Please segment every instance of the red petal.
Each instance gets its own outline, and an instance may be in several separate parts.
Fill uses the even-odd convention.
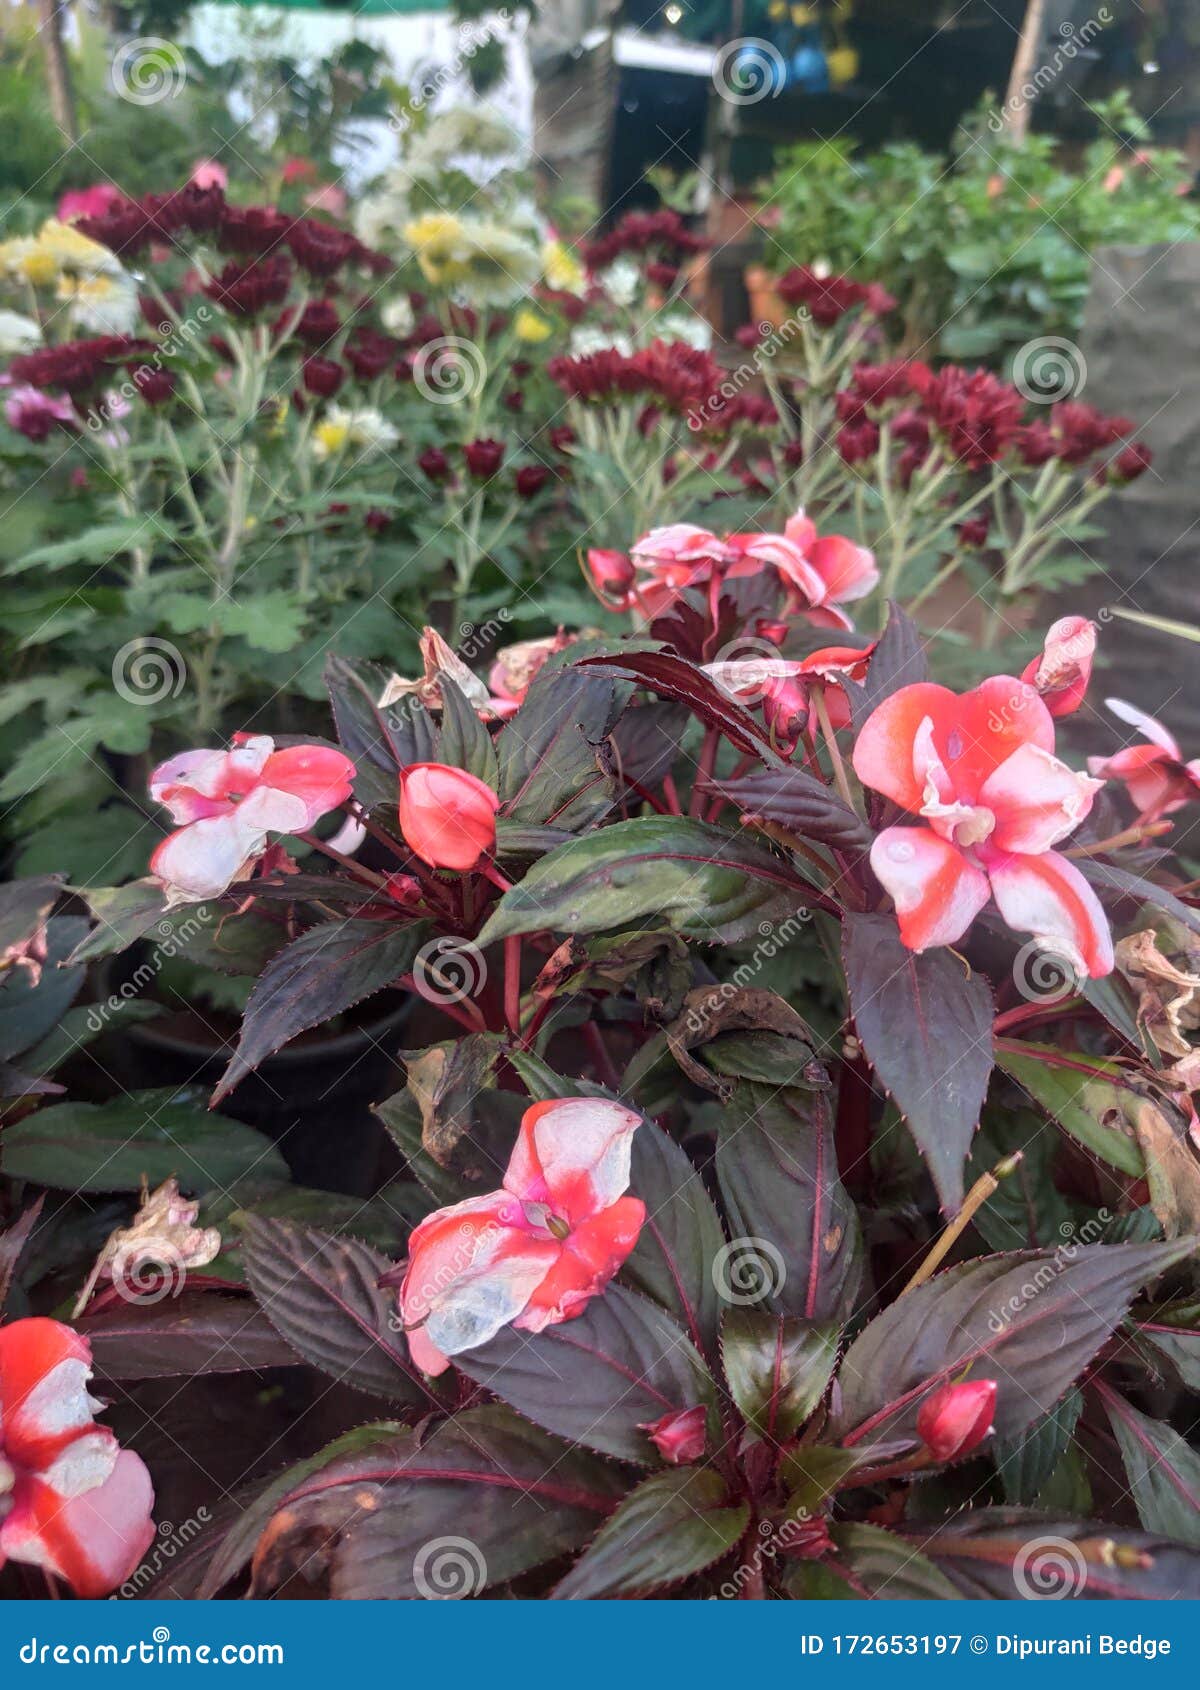
[[[105,1483],[67,1499],[37,1478],[21,1477],[14,1492],[14,1507],[0,1528],[0,1551],[11,1558],[40,1566],[67,1580],[78,1597],[92,1600],[109,1594],[134,1572],[156,1534],[151,1516],[155,1496],[148,1471],[135,1452],[122,1451]]]
[[[879,834],[873,846],[870,861],[877,878],[894,899],[902,943],[915,951],[956,943],[989,900],[988,877],[970,863],[957,847],[923,827],[892,827]]]
[[[1064,957],[1082,974],[1095,978],[1110,973],[1114,964],[1112,940],[1108,922],[1095,893],[1078,869],[1064,857],[1052,851],[1033,856],[1011,854],[989,864],[988,872],[995,900],[1007,925],[1048,941],[1046,948]]]
[[[645,1216],[645,1206],[638,1198],[622,1197],[600,1214],[576,1227],[563,1246],[558,1260],[535,1290],[524,1312],[512,1323],[516,1329],[536,1331],[581,1314],[588,1301],[605,1287],[635,1247]]]

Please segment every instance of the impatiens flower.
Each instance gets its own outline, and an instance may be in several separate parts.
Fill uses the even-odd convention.
[[[465,872],[474,868],[482,856],[494,848],[496,836],[495,817],[500,798],[488,784],[465,770],[435,763],[412,764],[400,770],[399,819],[402,835],[415,854],[429,866]]]
[[[603,1290],[633,1249],[645,1218],[644,1203],[629,1195],[631,1141],[641,1117],[616,1102],[583,1097],[537,1103],[526,1111],[501,1189],[434,1212],[414,1229],[398,1303],[414,1363],[431,1376],[445,1371],[450,1357],[486,1343],[507,1324],[532,1333],[580,1315],[591,1298]]]
[[[996,1380],[983,1379],[947,1384],[925,1399],[918,1412],[916,1426],[919,1437],[938,1461],[948,1461],[969,1453],[991,1433],[997,1390]]]
[[[748,561],[774,566],[788,591],[794,608],[816,625],[846,630],[854,625],[840,607],[842,603],[854,601],[871,592],[880,578],[872,552],[841,535],[818,536],[815,525],[801,509],[786,523],[783,534],[750,534],[731,536],[729,542],[743,565]]]
[[[1035,688],[1052,716],[1059,717],[1074,713],[1082,704],[1090,679],[1096,644],[1096,626],[1086,618],[1071,615],[1057,621],[1047,632],[1042,655],[1027,666],[1021,679]]]
[[[1098,978],[1113,968],[1112,938],[1102,908],[1080,870],[1051,848],[1075,830],[1090,810],[1099,781],[1074,771],[1053,755],[1055,734],[1052,715],[1031,685],[1002,675],[959,697],[940,685],[923,682],[901,688],[871,713],[855,745],[852,763],[862,782],[924,820],[924,826],[890,826],[877,836],[869,858],[876,876],[894,899],[902,941],[914,951],[956,943],[992,897],[1009,927],[1033,933],[1044,946],[1067,958],[1080,974]]]
[[[92,1372],[88,1341],[70,1328],[49,1318],[28,1318],[0,1327],[0,1566],[9,1558],[42,1568],[68,1582],[79,1598],[99,1599],[124,1582],[137,1567],[155,1535],[151,1513],[154,1497],[148,1470],[136,1453],[120,1450],[114,1433],[93,1423],[97,1405],[85,1389]]]
[[[1145,742],[1130,746],[1107,758],[1093,757],[1088,759],[1090,772],[1101,779],[1115,778],[1123,781],[1142,820],[1149,822],[1176,811],[1200,793],[1200,758],[1185,762],[1179,745],[1170,731],[1153,717],[1120,699],[1105,699],[1106,707],[1121,720],[1139,729],[1145,736]]]
[[[707,1410],[702,1404],[687,1409],[672,1411],[654,1422],[640,1424],[639,1429],[644,1430],[669,1465],[686,1465],[698,1460],[705,1454]]]
[[[276,751],[271,737],[236,735],[231,751],[204,749],[185,752],[157,766],[149,780],[150,798],[165,805],[180,827],[161,842],[151,857],[150,870],[163,882],[169,905],[217,896],[236,880],[245,876],[267,849],[269,833],[285,834],[305,831],[350,797],[355,765],[340,752],[316,745],[298,745]]]

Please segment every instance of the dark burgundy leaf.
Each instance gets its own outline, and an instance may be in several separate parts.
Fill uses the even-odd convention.
[[[929,668],[922,641],[916,626],[895,601],[889,601],[887,624],[870,658],[864,684],[848,688],[855,732],[860,731],[867,718],[880,703],[903,687],[929,679]]]
[[[714,1384],[700,1357],[678,1326],[656,1304],[620,1286],[612,1286],[592,1300],[582,1315],[536,1335],[507,1328],[487,1344],[455,1357],[456,1367],[534,1422],[568,1441],[644,1466],[658,1464],[658,1454],[643,1428],[671,1412],[714,1402]]]
[[[91,1343],[98,1379],[119,1381],[246,1371],[297,1365],[299,1358],[249,1298],[197,1292],[184,1294],[177,1301],[139,1308],[135,1302],[77,1321],[77,1328]]]
[[[555,1599],[613,1599],[648,1594],[685,1580],[727,1554],[743,1536],[749,1520],[749,1504],[730,1497],[725,1480],[714,1469],[688,1467],[654,1474],[641,1482],[626,1498],[553,1593]]]
[[[427,932],[423,924],[363,919],[347,919],[323,924],[304,933],[274,957],[257,981],[247,1001],[238,1048],[211,1099],[214,1106],[267,1057],[298,1034],[330,1019],[373,993],[395,983],[408,969]]]
[[[660,696],[686,704],[706,726],[718,728],[738,750],[762,756],[768,762],[773,764],[779,761],[762,729],[752,716],[695,663],[669,652],[638,652],[617,656],[602,655],[581,659],[576,667],[602,667],[605,672],[649,689]]]
[[[998,1600],[1194,1600],[1200,1596],[1200,1551],[1148,1533],[1021,1509],[965,1509],[951,1521],[931,1531],[906,1530],[906,1542],[942,1569],[967,1598]]]
[[[827,1091],[769,1087],[747,1083],[739,1086],[720,1116],[716,1165],[733,1238],[721,1263],[719,1281],[725,1301],[817,1321],[845,1318],[853,1309],[864,1266],[858,1215],[839,1178],[835,1155],[831,1109]]]
[[[998,1387],[994,1423],[997,1436],[1010,1441],[1056,1405],[1122,1318],[1140,1288],[1192,1253],[1194,1239],[1171,1243],[1074,1246],[989,1257],[955,1266],[902,1296],[867,1326],[849,1349],[839,1370],[840,1404],[827,1435],[851,1446],[881,1439],[916,1438],[916,1415],[927,1394],[953,1378],[995,1379]]]
[[[651,1120],[641,1124],[633,1139],[630,1193],[644,1201],[648,1215],[637,1245],[625,1266],[625,1275],[670,1312],[687,1333],[696,1348],[712,1359],[715,1355],[720,1304],[712,1270],[725,1241],[720,1222],[701,1175],[682,1148]]]
[[[894,919],[884,914],[849,914],[843,922],[843,956],[855,1029],[877,1078],[894,1099],[928,1165],[943,1208],[952,1213],[962,1205],[963,1169],[979,1118],[993,1064],[992,1027],[995,1006],[986,976],[969,972],[961,960],[944,948],[915,954],[902,944]]]
[[[796,766],[762,770],[731,780],[710,782],[710,791],[733,802],[748,820],[763,820],[780,824],[794,834],[860,857],[869,852],[874,836],[864,822],[825,784]]]
[[[395,1299],[377,1285],[391,1264],[382,1255],[357,1240],[333,1237],[313,1228],[256,1216],[246,1218],[243,1231],[243,1256],[247,1281],[272,1325],[303,1358],[348,1385],[395,1400],[427,1408],[434,1399],[411,1366],[395,1312]]]

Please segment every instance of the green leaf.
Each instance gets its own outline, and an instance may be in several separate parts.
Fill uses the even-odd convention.
[[[281,1220],[247,1216],[243,1230],[243,1258],[247,1279],[259,1305],[277,1331],[306,1360],[345,1384],[389,1399],[424,1407],[437,1399],[420,1382],[409,1361],[396,1313],[394,1296],[379,1288],[378,1281],[391,1265],[386,1258],[354,1238],[336,1238],[317,1229]]]
[[[149,931],[166,913],[163,886],[156,879],[144,878],[119,887],[89,888],[81,892],[97,925],[77,947],[70,960],[78,964],[121,952]],[[189,906],[179,914],[194,913],[205,906]]]
[[[1103,1382],[1098,1388],[1119,1446],[1139,1520],[1145,1529],[1193,1546],[1200,1546],[1200,1455],[1167,1423],[1142,1414]]]
[[[536,825],[551,821],[570,830],[580,830],[603,815],[612,803],[611,754],[605,743],[621,710],[617,686],[610,676],[588,673],[575,666],[540,672],[531,683],[519,713],[503,728],[497,742],[499,789],[508,819]]]
[[[653,1474],[629,1494],[553,1593],[555,1599],[594,1599],[627,1597],[646,1594],[680,1582],[704,1569],[732,1550],[744,1533],[749,1520],[749,1505],[729,1498],[725,1480],[713,1469],[691,1467]]]
[[[459,1174],[439,1166],[424,1149],[422,1139],[423,1124],[417,1100],[413,1093],[407,1089],[371,1106],[372,1112],[378,1116],[406,1160],[408,1171],[429,1195],[435,1207],[444,1207],[459,1202],[477,1190],[466,1183]]]
[[[1001,1040],[996,1045],[996,1062],[1031,1100],[1081,1144],[1115,1168],[1135,1178],[1145,1176],[1145,1162],[1139,1146],[1131,1136],[1105,1122],[1105,1116],[1124,1120],[1116,1068],[1112,1068],[1113,1080],[1104,1077],[1104,1060],[1051,1047]]]
[[[797,1316],[810,1321],[842,1319],[853,1309],[864,1269],[858,1215],[838,1176],[828,1094],[790,1087],[778,1090],[747,1083],[739,1087],[719,1118],[716,1169],[733,1237],[720,1262],[719,1283],[723,1299],[741,1307],[756,1303],[777,1314]]]
[[[436,760],[449,766],[464,769],[495,790],[499,780],[496,753],[488,730],[451,676],[441,673],[438,678],[443,700],[443,716],[437,742]]]
[[[1071,1442],[1083,1405],[1082,1393],[1077,1388],[1071,1390],[1058,1404],[1013,1439],[996,1438],[990,1450],[1008,1501],[1015,1505],[1032,1505],[1060,1464]]]
[[[875,1600],[959,1600],[960,1594],[947,1576],[908,1541],[887,1530],[872,1525],[848,1523],[834,1526],[831,1531],[838,1563],[844,1566],[857,1584]]]
[[[134,518],[93,526],[68,539],[37,548],[7,566],[6,573],[23,573],[35,568],[41,571],[52,571],[73,563],[103,564],[132,549],[149,547],[168,542],[177,536],[178,530],[155,514],[148,513]]]
[[[303,602],[288,591],[277,589],[260,594],[227,601],[222,608],[220,620],[227,635],[243,637],[251,648],[265,652],[280,653],[290,651],[303,637],[306,611]]]
[[[840,1329],[835,1323],[818,1324],[757,1309],[733,1307],[725,1310],[721,1325],[721,1345],[725,1374],[735,1403],[753,1433],[778,1445],[791,1438],[818,1407],[833,1371]]]
[[[28,971],[20,967],[0,973],[0,1060],[8,1061],[29,1050],[54,1029],[82,987],[84,976],[83,968],[66,966],[65,960],[86,931],[86,921],[80,916],[53,916],[46,922],[46,953],[38,981],[34,984]]]
[[[276,955],[258,979],[247,1003],[237,1050],[214,1093],[211,1102],[215,1105],[266,1058],[304,1030],[318,1025],[398,980],[410,967],[426,931],[423,924],[407,924],[385,920],[356,919],[328,922],[307,931]]]
[[[55,1104],[5,1129],[0,1145],[0,1169],[11,1178],[26,1179],[58,1189],[85,1191],[130,1191],[138,1189],[144,1177],[152,1188],[174,1174],[185,1191],[198,1192],[228,1185],[249,1175],[287,1181],[287,1164],[271,1141],[254,1129],[186,1102],[178,1102],[175,1087],[129,1093],[103,1104],[72,1102]]]
[[[650,915],[686,937],[712,943],[731,943],[753,936],[761,922],[779,919],[803,905],[804,890],[781,859],[741,837],[686,817],[654,816],[623,821],[566,843],[536,862],[521,881],[504,894],[476,941],[483,946],[509,936],[542,930],[585,934],[635,925]]]
[[[1169,1244],[1094,1246],[1023,1252],[967,1262],[904,1294],[866,1327],[847,1352],[837,1375],[842,1396],[827,1435],[851,1447],[866,1440],[916,1439],[916,1415],[925,1396],[954,1378],[995,1379],[998,1387],[994,1423],[997,1436],[1011,1440],[1054,1407],[1124,1316],[1138,1289],[1192,1253],[1194,1239]]]
[[[485,1345],[456,1356],[454,1365],[528,1418],[564,1439],[641,1466],[658,1465],[658,1455],[644,1428],[667,1414],[714,1401],[715,1386],[698,1353],[659,1306],[620,1286],[612,1286],[591,1300],[582,1315],[535,1334],[506,1329]]]
[[[961,1205],[964,1193],[963,1170],[986,1093],[993,1062],[992,1047],[993,995],[985,975],[971,972],[947,948],[915,953],[903,945],[894,919],[889,915],[849,914],[843,922],[843,956],[856,1032],[877,1078],[894,1099],[927,1165],[944,1209],[953,1214]]]

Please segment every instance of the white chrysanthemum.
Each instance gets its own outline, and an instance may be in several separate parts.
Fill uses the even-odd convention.
[[[314,457],[324,460],[351,448],[364,455],[387,450],[396,445],[399,439],[399,431],[375,408],[352,409],[332,405],[313,431],[312,450]]]
[[[389,333],[400,339],[404,339],[412,333],[415,323],[413,308],[407,294],[398,294],[384,303],[381,309],[380,316],[383,327]]]
[[[9,356],[27,352],[41,345],[41,332],[37,321],[10,310],[0,309],[0,355]]]

